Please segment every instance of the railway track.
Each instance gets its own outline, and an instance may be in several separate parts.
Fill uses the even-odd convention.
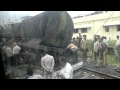
[[[89,68],[86,68],[82,67],[81,70],[82,70],[93,73],[93,74],[101,77],[105,79],[120,79],[120,77],[114,75],[108,74],[103,73]]]
[[[76,77],[76,74],[78,79],[85,79],[91,76],[90,75],[98,76],[101,77],[102,79],[120,79],[120,77],[114,75],[111,75],[111,74],[106,74],[102,72],[97,71],[89,68],[85,68],[84,66],[89,65],[89,63],[83,64],[82,63],[78,63],[79,64],[73,65],[73,69],[74,70],[73,73],[74,73],[74,76],[73,77]],[[84,71],[85,73],[89,73],[85,75],[82,74]],[[91,79],[90,77],[89,79]],[[82,75],[83,75],[83,76]],[[81,77],[82,76],[82,77]]]

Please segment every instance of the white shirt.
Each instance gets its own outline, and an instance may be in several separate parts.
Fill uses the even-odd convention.
[[[19,51],[22,49],[20,47],[16,45],[13,49],[13,54],[19,54]]]
[[[13,55],[12,51],[10,47],[6,47],[5,52],[7,56],[7,57],[11,57]]]
[[[87,47],[87,42],[84,38],[81,42],[81,45],[83,49],[86,49]]]
[[[41,58],[41,64],[44,70],[49,71],[53,71],[54,66],[55,62],[54,61],[54,57],[48,54],[45,55],[45,56]]]
[[[33,74],[33,75],[27,78],[28,79],[43,79],[41,75]]]
[[[118,41],[117,39],[116,46],[119,46],[120,44],[120,38]]]
[[[62,75],[66,78],[64,79],[72,79],[73,77],[73,68],[72,67],[68,62],[65,67],[61,69],[63,70],[60,71],[60,75]]]
[[[99,48],[99,42],[97,40],[94,44],[94,52],[97,52]]]
[[[104,41],[109,48],[109,45],[107,41],[108,40],[103,39],[103,43]]]

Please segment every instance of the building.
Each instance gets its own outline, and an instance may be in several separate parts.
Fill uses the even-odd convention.
[[[75,37],[79,36],[79,33],[81,33],[81,35],[86,35],[87,37],[87,39],[93,39],[94,35],[102,36],[106,36],[107,38],[116,39],[117,34],[118,35],[120,36],[120,11],[109,11],[111,12],[106,12],[99,14],[98,14],[87,16],[82,17],[73,19],[74,27],[74,32],[73,37]]]
[[[8,20],[10,15],[9,14],[7,11],[0,11],[0,25],[3,26],[6,20],[7,21]]]
[[[9,28],[10,29],[12,25],[16,24],[14,23],[19,23],[26,19],[31,18],[31,16],[25,16],[25,14],[23,18],[23,15],[17,15],[13,14],[15,15],[10,15],[10,12],[6,11],[0,11],[0,27],[1,25],[4,29],[8,29]]]

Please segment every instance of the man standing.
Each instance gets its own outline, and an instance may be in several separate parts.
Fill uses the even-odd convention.
[[[77,63],[77,59],[78,47],[74,44],[71,42],[70,43],[67,47],[67,48],[65,49],[70,51],[70,55],[72,56],[74,63]]]
[[[94,54],[95,62],[97,62],[98,53],[99,47],[99,43],[97,39],[98,38],[94,38]]]
[[[99,61],[97,67],[101,64],[103,65],[101,66],[106,66],[107,64],[107,58],[106,54],[107,52],[107,48],[108,48],[105,42],[103,42],[103,38],[100,39],[99,54]]]
[[[81,42],[81,46],[83,54],[83,61],[86,62],[87,54],[88,49],[86,40],[86,36],[84,36],[83,40]]]
[[[117,38],[116,44],[114,50],[115,54],[117,57],[118,61],[120,61],[120,40],[118,35]]]
[[[81,48],[80,45],[82,38],[82,36],[80,32],[79,34],[79,47],[77,48]]]
[[[19,53],[21,49],[17,44],[18,43],[14,43],[13,52],[14,57],[15,61],[14,59],[14,64],[15,66],[19,64],[18,63],[20,62],[20,57]]]
[[[7,60],[8,67],[9,66],[11,66],[9,65],[13,66],[13,54],[11,48],[7,45],[6,44],[5,52]]]
[[[7,44],[7,39],[3,37],[2,42],[3,40],[3,45]]]
[[[44,70],[44,78],[47,79],[49,78],[49,75],[51,80],[53,77],[54,66],[55,64],[54,57],[50,55],[45,52],[43,53],[45,53],[45,57],[44,55],[41,59],[41,65]]]
[[[106,37],[104,37],[103,42],[105,42],[108,47],[111,47],[109,45]]]

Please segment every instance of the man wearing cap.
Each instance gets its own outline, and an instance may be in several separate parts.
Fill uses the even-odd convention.
[[[14,64],[15,66],[18,65],[19,61],[20,61],[20,57],[19,53],[21,49],[17,44],[18,43],[14,43],[13,51],[13,55],[15,60],[14,59]]]

